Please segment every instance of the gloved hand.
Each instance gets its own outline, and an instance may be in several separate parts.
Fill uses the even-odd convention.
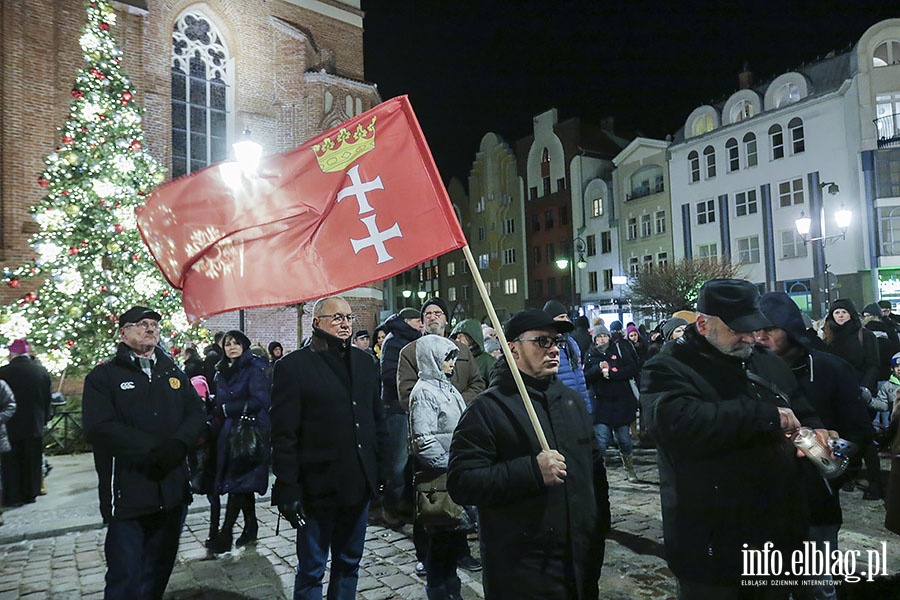
[[[291,525],[295,529],[299,529],[305,526],[306,522],[305,521],[306,517],[301,503],[298,499],[287,503],[279,504],[278,507],[279,512]]]

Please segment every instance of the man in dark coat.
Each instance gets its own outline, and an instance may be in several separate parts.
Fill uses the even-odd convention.
[[[325,566],[331,552],[331,569],[327,597],[334,600],[353,600],[357,588],[359,564],[363,551],[369,504],[382,480],[381,460],[383,441],[382,406],[379,398],[377,365],[368,354],[350,344],[354,316],[348,302],[339,296],[318,300],[313,309],[313,334],[308,345],[287,355],[275,364],[271,397],[273,468],[276,479],[272,492],[272,502],[297,531],[296,548],[299,563],[295,579],[294,599],[321,599]]]
[[[188,378],[158,345],[160,314],[146,307],[134,306],[119,317],[120,340],[115,357],[95,367],[85,379],[83,397],[83,425],[86,439],[107,456],[113,456],[114,512],[108,526],[105,545],[107,567],[105,595],[106,599],[162,598],[175,561],[187,506],[191,502],[186,455],[202,433],[205,421],[203,405]]]
[[[411,485],[407,485],[406,470],[409,459],[408,444],[409,436],[407,411],[400,405],[397,381],[397,376],[401,350],[408,344],[421,337],[421,314],[413,308],[406,308],[388,318],[384,325],[387,335],[382,344],[380,368],[380,381],[381,399],[383,404],[386,435],[385,450],[385,459],[387,472],[382,501],[382,515],[387,525],[393,527],[403,524],[403,514],[412,512],[412,501],[407,499],[411,494]]]
[[[222,346],[222,341],[225,334],[222,330],[214,334],[214,343],[207,346],[203,351],[204,356],[203,361],[203,369],[211,394],[215,394],[216,389],[215,384],[216,366],[224,356],[224,352]]]
[[[790,366],[805,396],[828,430],[836,431],[843,438],[862,446],[870,439],[873,432],[866,405],[859,395],[853,367],[835,355],[811,349],[800,310],[785,292],[769,292],[760,298],[760,309],[773,325],[755,332],[757,342],[774,352]],[[805,460],[803,464],[810,509],[810,531],[807,540],[817,543],[821,550],[828,541],[832,550],[838,549],[838,533],[843,519],[839,495],[841,480],[824,480],[811,463]],[[835,593],[830,574],[811,573],[813,579],[823,583],[807,586],[800,592],[809,593],[811,598],[834,598]]]
[[[488,389],[474,399],[459,422],[451,442],[447,488],[455,502],[479,508],[485,598],[493,599],[596,599],[610,517],[606,473],[589,416],[578,393],[565,386],[556,378],[563,335],[573,329],[571,322],[554,320],[542,310],[523,310],[512,317],[504,330],[512,353],[551,450],[542,450],[508,365],[499,360]]]
[[[6,425],[11,448],[10,452],[4,454],[0,466],[2,476],[3,506],[19,506],[25,503],[32,503],[41,490],[43,455],[43,429],[50,416],[50,406],[52,390],[51,378],[47,370],[30,355],[30,347],[25,339],[16,339],[10,347],[10,362],[0,369],[0,378],[6,382],[14,393],[17,409]]]
[[[796,381],[785,363],[765,348],[755,347],[753,331],[772,326],[759,309],[757,286],[745,280],[719,279],[706,282],[699,293],[697,322],[686,328],[684,337],[667,345],[644,367],[641,399],[650,431],[657,443],[661,501],[667,561],[679,583],[679,600],[736,597],[742,592],[744,550],[762,550],[769,543],[786,557],[802,543],[808,532],[807,504],[797,451],[787,436],[803,425],[817,428],[817,437],[825,444],[828,436],[816,414],[798,391]],[[764,586],[765,593],[786,598],[791,591]]]

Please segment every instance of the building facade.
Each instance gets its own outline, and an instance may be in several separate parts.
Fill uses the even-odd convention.
[[[283,152],[381,102],[376,87],[363,79],[363,15],[358,0],[270,0],[266,2],[229,2],[222,0],[125,0],[114,3],[117,15],[113,30],[123,54],[122,64],[136,86],[138,102],[146,108],[144,124],[146,146],[174,178],[231,157],[231,145],[246,135],[263,146],[265,154]],[[86,18],[81,3],[49,0],[12,0],[2,3],[3,18],[2,123],[0,130],[2,236],[0,240],[0,258],[4,265],[16,265],[33,254],[27,242],[34,226],[28,210],[42,195],[36,179],[42,168],[42,157],[57,147],[57,129],[65,122],[76,73],[83,63],[78,41]],[[264,343],[276,339],[292,350],[309,331],[310,318],[300,306],[244,310],[245,331],[252,340]],[[381,284],[347,293],[362,327],[372,328],[380,315],[382,300]],[[212,317],[205,323],[209,329],[229,329],[239,326],[240,316],[237,312]],[[19,294],[1,289],[2,301],[10,302]]]

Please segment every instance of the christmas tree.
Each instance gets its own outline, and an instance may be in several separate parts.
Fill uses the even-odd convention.
[[[37,287],[0,311],[0,344],[25,336],[45,366],[53,372],[83,373],[111,354],[117,338],[117,316],[135,304],[152,307],[163,315],[162,336],[171,346],[186,341],[190,327],[183,311],[180,293],[167,284],[153,261],[136,228],[134,209],[144,203],[144,197],[165,178],[161,167],[143,147],[142,110],[135,101],[135,87],[121,67],[121,53],[110,30],[116,17],[109,0],[87,1],[87,22],[79,41],[87,65],[77,73],[67,122],[60,131],[61,145],[44,159],[45,167],[37,182],[47,193],[31,210],[40,230],[29,240],[37,255],[32,262],[3,272],[3,282],[11,288],[27,290],[26,282]]]

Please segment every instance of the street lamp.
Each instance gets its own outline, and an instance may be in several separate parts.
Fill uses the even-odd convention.
[[[838,195],[840,191],[838,185],[833,182],[820,182],[818,195],[811,199],[811,211],[816,215],[817,231],[813,231],[813,219],[802,211],[800,217],[795,220],[795,226],[803,241],[804,245],[813,244],[814,250],[813,269],[816,282],[815,290],[825,289],[826,301],[825,308],[830,308],[831,299],[830,294],[831,287],[828,276],[828,270],[830,266],[825,260],[825,247],[839,240],[846,239],[846,233],[852,220],[852,211],[846,208],[842,202],[839,209],[834,213],[835,222],[841,233],[830,235],[825,234],[824,203],[821,190],[826,190],[831,195]],[[825,280],[823,286],[819,284],[819,278],[824,275]],[[811,232],[815,237],[810,237]]]
[[[586,243],[581,237],[575,237],[573,241],[573,259],[577,254],[578,260],[573,264],[579,269],[584,269],[587,265],[584,254],[586,250]],[[570,275],[572,298],[572,306],[574,310],[579,305],[576,287],[576,281],[574,268],[570,268]],[[555,261],[558,268],[562,271],[570,266],[570,260],[566,257],[562,257]]]
[[[424,301],[427,295],[426,291],[422,290],[421,290],[417,292],[417,295],[420,300]]]

